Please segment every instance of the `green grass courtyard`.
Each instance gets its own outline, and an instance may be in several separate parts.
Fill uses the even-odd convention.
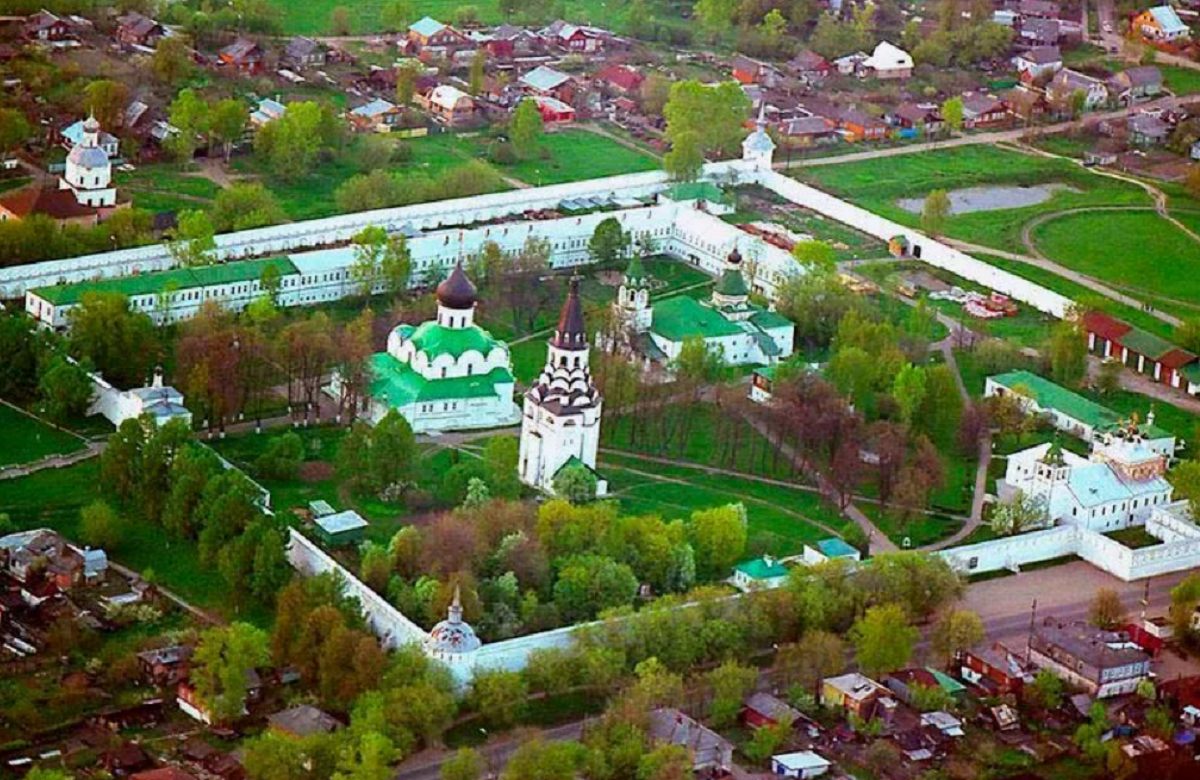
[[[85,442],[76,436],[58,429],[36,418],[0,403],[0,431],[4,432],[0,444],[0,467],[21,465],[35,462],[51,455],[66,455],[85,449]]]

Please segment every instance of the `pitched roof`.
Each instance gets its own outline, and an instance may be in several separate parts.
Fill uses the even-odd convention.
[[[962,96],[962,100],[964,112],[975,115],[979,115],[1004,110],[1004,102],[993,96],[977,93],[967,93]]]
[[[31,292],[54,305],[78,304],[86,294],[94,292],[106,292],[119,293],[128,297],[242,282],[258,281],[268,266],[277,267],[282,276],[297,273],[295,267],[287,257],[232,262],[194,268],[185,268],[63,285],[38,288]]]
[[[298,36],[291,39],[285,51],[286,55],[289,57],[298,59],[307,57],[322,50],[321,44],[310,38]]]
[[[644,76],[638,71],[623,65],[611,64],[599,71],[597,78],[602,81],[606,82],[626,91],[632,91],[638,89],[644,80]]]
[[[129,780],[196,780],[196,778],[191,774],[178,767],[172,766],[166,766],[144,772],[140,772],[130,776]]]
[[[251,39],[241,38],[220,51],[221,56],[227,57],[235,61],[240,61],[246,59],[255,54],[262,54],[258,43]]]
[[[445,25],[429,16],[427,16],[409,26],[409,30],[425,38],[429,38],[447,28]]]
[[[1143,86],[1161,83],[1163,79],[1161,71],[1158,67],[1149,65],[1129,68],[1116,75],[1118,78],[1128,82],[1132,87]]]
[[[1016,370],[989,377],[991,381],[1012,391],[1017,387],[1023,387],[1034,402],[1043,409],[1054,409],[1059,413],[1091,427],[1097,428],[1118,422],[1119,418],[1115,413],[1103,406],[1042,377],[1024,370]]]
[[[307,704],[304,704],[269,715],[268,722],[271,727],[299,737],[304,737],[320,733],[326,733],[337,729],[341,724],[332,716],[317,708]]]
[[[1063,58],[1059,47],[1055,45],[1044,45],[1038,46],[1016,56],[1019,58],[1040,65],[1050,64],[1056,62],[1061,62]]]
[[[1149,8],[1147,13],[1150,13],[1161,30],[1166,33],[1176,33],[1190,30],[1182,21],[1173,7],[1166,5]]]
[[[473,398],[493,398],[501,395],[498,385],[511,385],[515,382],[509,369],[497,368],[487,374],[435,380],[427,380],[406,364],[399,361],[387,353],[375,353],[370,360],[369,366],[373,379],[370,386],[370,395],[393,407],[402,407],[420,401],[431,401]]]
[[[462,328],[451,328],[440,325],[434,321],[427,321],[418,326],[402,325],[397,328],[399,335],[404,339],[411,342],[416,350],[426,354],[430,360],[440,355],[447,354],[457,359],[468,352],[474,351],[485,357],[496,349],[507,350],[506,344],[493,338],[489,332],[477,326]]]
[[[680,342],[689,337],[698,336],[709,338],[736,335],[744,332],[739,325],[726,319],[716,310],[697,301],[689,296],[683,295],[666,299],[654,304],[651,330],[662,338],[674,342]]]
[[[914,64],[911,55],[887,41],[881,41],[876,47],[871,55],[863,64],[868,67],[882,71],[912,69]]]
[[[834,129],[830,120],[819,116],[808,116],[787,120],[782,124],[781,131],[784,136],[820,135],[832,133]]]
[[[369,523],[353,510],[345,510],[338,513],[321,516],[315,519],[314,523],[331,536],[338,534],[361,529],[369,527]],[[316,717],[311,714],[300,713],[294,716],[296,720],[308,717]],[[285,715],[293,711],[289,710],[276,715]],[[272,725],[277,725],[273,719],[277,716],[272,716]]]
[[[654,740],[683,746],[692,753],[694,766],[702,766],[720,763],[723,755],[732,753],[734,746],[730,741],[676,709],[670,708],[661,708],[653,711],[650,716],[650,735]]]
[[[96,215],[98,210],[80,204],[73,193],[69,190],[54,189],[36,183],[0,197],[0,206],[10,212],[19,220],[37,214],[41,214],[56,220],[74,219]]]
[[[1082,319],[1085,329],[1089,332],[1094,333],[1110,341],[1117,341],[1132,329],[1130,325],[1103,312],[1096,310],[1085,313]]]
[[[568,296],[561,310],[555,333],[551,341],[551,345],[559,349],[576,350],[587,348],[588,342],[583,315],[582,304],[579,293],[579,277],[573,277],[570,281]]]
[[[789,570],[777,560],[762,557],[742,562],[734,566],[735,571],[739,572],[753,579],[760,580],[771,579],[788,576]]]
[[[382,99],[375,99],[368,103],[352,110],[352,114],[356,116],[365,118],[372,119],[396,110],[397,106],[386,100]]]
[[[520,78],[520,82],[535,90],[546,92],[554,90],[572,80],[571,76],[547,66],[542,65],[527,73]]]

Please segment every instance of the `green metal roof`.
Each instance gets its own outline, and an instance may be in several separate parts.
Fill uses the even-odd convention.
[[[406,364],[385,353],[376,353],[371,357],[369,365],[372,376],[369,392],[372,397],[392,407],[402,407],[416,402],[495,397],[502,394],[497,385],[514,383],[513,375],[507,369],[497,368],[487,374],[454,378],[427,380]]]
[[[1149,358],[1157,360],[1179,347],[1156,335],[1137,328],[1134,328],[1120,338],[1121,345]]]
[[[762,558],[758,558],[737,564],[733,569],[753,579],[760,580],[788,576],[789,570],[777,561],[768,562]]]
[[[1052,409],[1092,427],[1098,428],[1117,423],[1119,419],[1115,412],[1082,396],[1033,373],[1021,369],[989,377],[996,383],[1010,390],[1023,385],[1031,398],[1043,409]]]
[[[817,546],[821,553],[831,558],[852,557],[859,554],[858,550],[839,538],[834,537],[818,541]]]
[[[660,301],[653,306],[652,331],[663,338],[675,342],[683,341],[686,337],[699,336],[710,338],[736,335],[743,332],[738,325],[725,319],[720,313],[688,296],[681,295]]]
[[[753,373],[763,377],[769,381],[774,381],[776,374],[777,365],[771,365],[769,366],[765,366],[754,369]]]
[[[649,278],[645,271],[639,254],[635,253],[632,258],[625,272],[624,276],[625,282],[639,287]]]
[[[957,695],[966,691],[966,686],[944,673],[933,667],[924,667],[937,681],[940,687],[948,693],[952,695]]]
[[[786,317],[778,313],[767,310],[762,310],[751,316],[750,322],[756,326],[764,330],[770,330],[776,328],[794,327],[794,323]]]
[[[443,354],[448,354],[457,359],[467,352],[475,351],[486,357],[494,349],[498,347],[507,350],[507,345],[495,339],[485,330],[476,326],[455,329],[442,326],[430,320],[416,327],[404,325],[399,328],[402,335],[413,343],[418,350],[424,352],[431,358]]]
[[[715,286],[714,291],[719,294],[730,297],[748,296],[748,289],[744,277],[739,269],[733,268],[727,268],[722,274]]]
[[[39,288],[32,292],[55,306],[68,305],[80,303],[84,295],[91,293],[118,293],[127,297],[148,295],[259,280],[267,267],[276,266],[283,276],[299,273],[290,258],[276,258],[233,262],[193,268],[179,268],[173,270]]]

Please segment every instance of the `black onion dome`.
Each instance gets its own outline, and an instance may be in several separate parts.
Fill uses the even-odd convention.
[[[455,267],[448,278],[437,287],[436,294],[438,302],[444,307],[458,310],[473,309],[477,299],[477,292],[476,288],[463,271],[461,263],[458,263]]]
[[[742,261],[742,257],[736,246],[727,257],[727,262],[732,265],[740,265]]]
[[[551,343],[556,348],[568,350],[581,350],[587,347],[586,331],[584,324],[582,305],[579,294],[579,277],[573,277],[570,282],[569,294],[561,312],[556,331]]]

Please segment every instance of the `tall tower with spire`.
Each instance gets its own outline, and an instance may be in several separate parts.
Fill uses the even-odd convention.
[[[554,334],[549,343],[547,362],[536,384],[525,394],[519,452],[519,475],[524,484],[552,493],[554,479],[562,469],[573,466],[594,470],[598,451],[602,406],[602,398],[592,382],[589,364],[589,348],[577,278],[573,278]],[[606,482],[598,480],[598,494],[606,493]]]
[[[765,100],[761,105],[756,124],[756,129],[745,138],[742,145],[743,153],[743,161],[750,164],[753,168],[761,170],[771,170],[776,145],[767,132],[767,123],[765,115]]]

